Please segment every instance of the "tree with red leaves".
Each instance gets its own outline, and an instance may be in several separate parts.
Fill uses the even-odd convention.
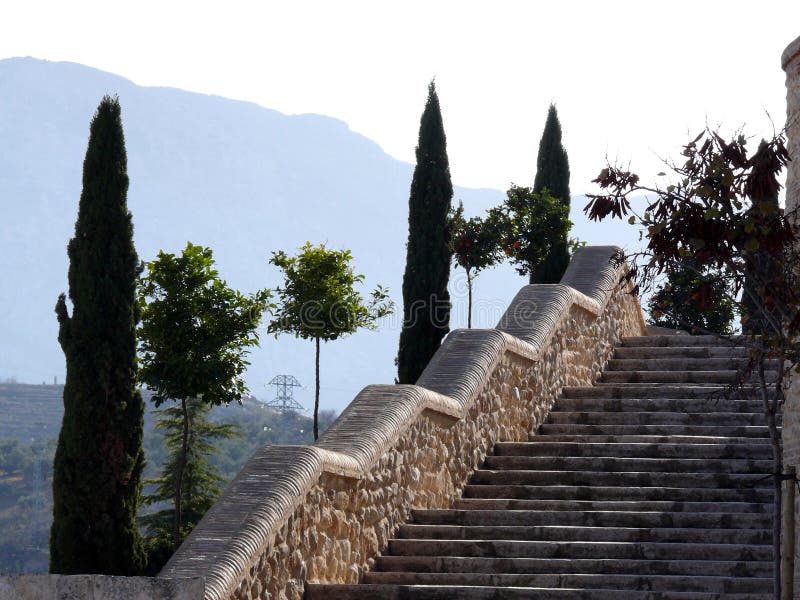
[[[765,199],[776,198],[780,189],[778,176],[789,160],[783,132],[761,143],[755,153],[748,153],[746,138],[740,133],[727,141],[718,132],[707,129],[683,147],[684,164],[669,164],[677,180],[667,186],[642,184],[638,175],[609,164],[594,181],[603,193],[589,195],[590,200],[585,209],[591,220],[601,220],[606,217],[625,218],[632,224],[639,224],[647,233],[647,249],[631,257],[634,265],[624,278],[635,281],[635,292],[651,290],[657,276],[675,271],[683,264],[695,264],[697,270],[713,269],[724,274],[735,295],[743,294],[748,310],[759,315],[758,331],[749,331],[743,338],[750,351],[751,361],[739,384],[732,392],[762,401],[773,450],[774,508],[773,521],[774,597],[780,599],[781,527],[781,490],[783,481],[795,478],[784,471],[778,415],[785,398],[785,382],[792,373],[800,373],[800,262],[797,236],[792,224],[797,222],[795,214],[785,214]],[[715,299],[708,283],[698,278],[696,287],[689,295],[701,310]],[[630,198],[643,194],[649,199],[643,211],[634,211]]]
[[[451,233],[451,245],[455,266],[463,268],[467,277],[468,299],[468,314],[467,327],[472,328],[472,303],[474,279],[481,270],[493,266],[502,260],[503,254],[500,244],[500,233],[499,210],[491,209],[485,218],[477,217],[465,218],[463,203],[459,202],[458,207],[451,211],[449,218],[449,226]]]

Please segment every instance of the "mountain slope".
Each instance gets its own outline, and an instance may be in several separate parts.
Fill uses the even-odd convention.
[[[376,143],[349,130],[344,122],[318,115],[287,115],[249,103],[166,88],[143,88],[121,77],[76,64],[17,58],[0,61],[0,346],[0,378],[11,377],[31,383],[63,381],[64,361],[56,340],[57,329],[53,308],[58,293],[66,290],[66,244],[72,235],[81,185],[81,171],[91,117],[103,94],[118,94],[122,106],[131,181],[128,203],[134,218],[136,247],[142,260],[152,260],[159,249],[180,252],[187,240],[212,247],[222,276],[244,292],[278,284],[277,271],[266,263],[272,250],[292,250],[308,240],[352,249],[358,270],[367,276],[365,293],[376,283],[387,285],[399,301],[407,232],[407,205],[412,166],[388,156]],[[379,332],[364,332],[322,347],[322,406],[341,410],[366,383],[392,382],[400,322],[397,318],[387,320]],[[291,373],[308,385],[313,377],[313,352],[310,344],[283,337],[277,341],[262,335],[262,348],[253,352],[247,379],[254,394],[268,398],[272,392],[261,387],[277,373]],[[523,280],[506,267],[480,276],[477,282],[477,326],[492,326]],[[456,188],[455,198],[463,200],[468,212],[477,213],[501,200],[501,191]],[[455,327],[464,323],[462,278],[454,281]],[[577,236],[592,241],[618,241],[620,236],[598,235],[577,231]],[[308,406],[311,393],[300,389],[296,397]]]

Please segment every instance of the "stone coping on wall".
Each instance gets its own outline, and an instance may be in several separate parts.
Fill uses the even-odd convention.
[[[615,246],[595,246],[578,249],[559,285],[527,285],[519,291],[495,329],[451,331],[415,385],[372,385],[365,387],[313,446],[265,446],[256,452],[162,570],[159,577],[205,576],[207,599],[222,600],[233,595],[244,575],[249,572],[309,493],[326,475],[354,480],[369,476],[370,470],[415,422],[428,417],[446,427],[466,418],[473,403],[501,359],[509,353],[536,362],[556,330],[574,306],[596,317],[601,315],[626,266],[617,259],[621,251]],[[647,330],[637,303],[637,329],[643,336]]]

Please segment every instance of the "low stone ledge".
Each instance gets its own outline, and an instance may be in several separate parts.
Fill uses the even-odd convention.
[[[495,329],[457,329],[449,334],[440,348],[431,360],[419,378],[418,385],[453,399],[461,408],[462,416],[466,414],[466,410],[483,387],[505,351],[508,344],[507,337]]]
[[[177,578],[124,577],[101,575],[38,575],[0,575],[0,600],[202,600],[204,596],[204,583],[202,578],[175,579]]]
[[[539,353],[547,344],[558,324],[573,305],[580,307],[596,317],[600,315],[604,305],[568,286],[560,284],[536,285],[536,284],[524,286],[517,294],[497,325],[498,330],[529,344]]]

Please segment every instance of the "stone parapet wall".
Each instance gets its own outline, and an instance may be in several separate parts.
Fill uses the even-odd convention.
[[[378,385],[365,388],[314,446],[265,446],[253,456],[162,571],[160,578],[204,576],[207,600],[301,599],[305,582],[357,582],[364,571],[369,569],[399,525],[408,520],[412,508],[448,508],[496,441],[524,440],[537,429],[564,385],[590,385],[597,378],[621,336],[646,334],[639,302],[617,284],[625,266],[610,260],[616,247],[587,247],[578,251],[560,285],[528,285],[519,292],[495,330],[453,330],[415,385]]]

